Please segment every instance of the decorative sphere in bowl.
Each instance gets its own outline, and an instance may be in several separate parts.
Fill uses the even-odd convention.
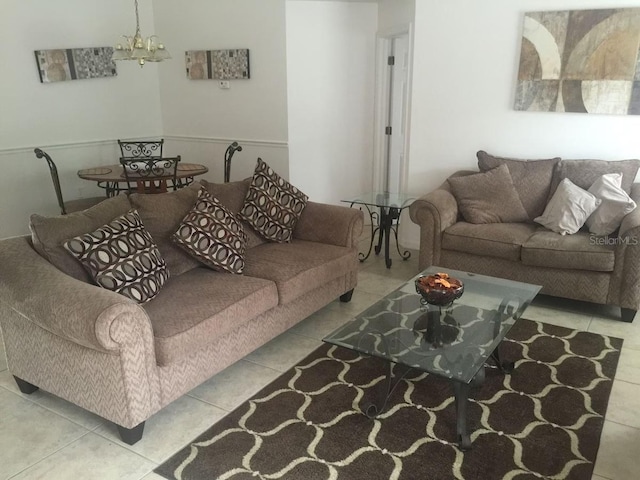
[[[446,273],[437,273],[433,275],[421,276],[415,281],[416,290],[423,298],[424,302],[432,305],[441,306],[447,305],[460,298],[464,291],[464,284],[459,280],[450,276]]]

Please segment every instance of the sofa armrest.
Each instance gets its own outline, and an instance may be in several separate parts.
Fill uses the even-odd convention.
[[[65,274],[39,255],[32,247],[27,237],[17,237],[0,241],[0,301],[17,315],[54,334],[84,346],[103,351],[112,351],[120,349],[120,344],[128,342],[132,331],[131,324],[142,326],[133,330],[143,330],[152,333],[150,322],[146,312],[132,300],[113,292],[78,280]]]
[[[356,247],[361,235],[364,221],[363,212],[357,209],[314,202],[308,202],[301,216],[296,225],[293,236],[298,239],[349,247]]]
[[[630,196],[636,203],[639,206],[623,218],[619,231],[619,235],[621,238],[629,235],[631,231],[639,227],[640,227],[640,183],[634,183],[631,188]]]
[[[638,207],[623,218],[619,231],[615,251],[615,263],[614,272],[610,285],[608,302],[626,308],[637,310],[640,306],[640,207]],[[632,187],[630,197],[640,206],[640,185],[636,183]]]
[[[456,223],[458,216],[458,206],[455,198],[452,193],[442,188],[439,188],[418,198],[409,208],[410,219],[420,227],[420,245],[419,268],[423,269],[431,265],[437,265],[440,259],[441,242],[442,234],[446,228]]]

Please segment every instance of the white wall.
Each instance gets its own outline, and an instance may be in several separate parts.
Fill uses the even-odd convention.
[[[70,199],[102,193],[95,185],[79,179],[75,173],[80,168],[117,161],[116,138],[159,136],[162,129],[156,64],[142,68],[129,62],[117,64],[118,75],[114,77],[40,84],[34,50],[60,48],[69,48],[114,45],[122,34],[132,35],[135,30],[135,15],[131,0],[114,0],[107,2],[96,0],[4,0],[1,5],[0,24],[0,63],[4,71],[0,78],[0,225],[0,238],[28,232],[28,218],[31,213],[53,214],[58,212],[55,195],[46,163],[34,157],[33,147],[41,147],[51,154],[58,166],[65,198]],[[144,34],[152,34],[153,14],[151,0],[140,0],[141,27]]]
[[[171,139],[174,149],[183,156],[183,161],[209,162],[211,181],[222,181],[224,152],[230,141],[237,140],[244,148],[234,156],[232,164],[232,180],[252,175],[258,155],[262,158],[284,177],[288,177],[287,146],[287,95],[285,17],[285,0],[241,0],[225,1],[191,0],[187,2],[176,2],[172,0],[154,0],[154,6],[157,31],[170,50],[173,60],[159,66],[161,102],[165,137]],[[230,89],[220,89],[216,80],[191,80],[186,77],[185,51],[229,48],[248,48],[250,52],[250,80],[230,80]]]
[[[334,203],[370,190],[373,147],[373,114],[375,59],[375,35],[377,27],[377,4],[322,1],[288,1],[286,10],[288,106],[290,180],[315,201]]]
[[[141,70],[136,64],[125,62],[117,64],[118,75],[113,77],[40,84],[34,53],[36,49],[71,48],[114,45],[122,34],[132,35],[135,31],[135,15],[131,0],[114,0],[109,2],[80,0],[3,0],[0,27],[3,40],[0,45],[0,63],[3,67],[0,83],[2,95],[2,112],[0,116],[0,148],[30,147],[35,144],[46,145],[116,138],[127,131],[137,135],[158,135],[162,132],[156,66],[151,64]],[[153,19],[151,0],[141,0],[140,5],[141,28],[144,34],[151,34]]]
[[[437,186],[452,172],[459,169],[476,168],[476,151],[482,149],[498,155],[525,158],[543,158],[553,156],[568,158],[597,158],[611,160],[639,157],[638,132],[640,128],[640,117],[567,113],[544,113],[514,111],[513,107],[524,12],[531,11],[598,8],[608,7],[600,0],[498,0],[480,2],[474,0],[416,0],[415,39],[411,132],[409,189],[411,193],[423,194]],[[405,236],[405,244],[417,248],[419,240],[417,228],[413,228],[411,234]],[[639,7],[640,1],[616,2],[615,7]]]
[[[416,0],[383,0],[378,0],[378,31],[382,33],[391,32],[395,31],[399,25],[402,27],[414,22]],[[419,2],[424,0],[417,0]]]

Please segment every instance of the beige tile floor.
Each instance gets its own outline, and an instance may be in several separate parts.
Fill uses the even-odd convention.
[[[3,346],[0,340],[0,479],[45,479],[50,480],[89,479],[160,479],[151,470],[242,402],[320,345],[322,337],[417,273],[417,252],[413,252],[412,258],[404,263],[395,255],[390,271],[385,268],[383,259],[372,255],[361,267],[358,286],[350,304],[334,302],[309,317],[296,326],[177,400],[147,421],[143,439],[132,447],[119,441],[115,427],[96,416],[42,391],[29,395],[20,394],[7,369]],[[624,324],[614,319],[617,314],[614,309],[546,297],[538,297],[527,311],[525,317],[563,326],[625,338],[624,345],[611,396],[593,478],[599,480],[626,480],[640,477],[640,463],[637,459],[640,449],[640,314],[633,324]]]

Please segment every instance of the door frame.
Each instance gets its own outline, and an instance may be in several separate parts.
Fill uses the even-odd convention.
[[[372,191],[383,191],[385,182],[385,164],[387,152],[387,137],[384,132],[389,117],[390,89],[387,60],[391,52],[393,38],[405,35],[408,37],[408,54],[407,89],[404,123],[405,127],[404,138],[404,157],[401,165],[400,178],[400,191],[405,193],[408,182],[410,136],[413,56],[414,45],[413,24],[409,23],[390,30],[381,31],[376,34],[376,60],[374,114],[374,150],[372,174]]]

